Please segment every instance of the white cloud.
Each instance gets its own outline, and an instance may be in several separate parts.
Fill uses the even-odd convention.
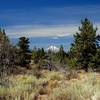
[[[60,37],[67,36],[75,34],[78,30],[79,24],[75,24],[71,25],[73,24],[70,24],[66,25],[26,25],[12,26],[6,27],[6,31],[7,35],[11,38],[18,38],[22,36],[31,37],[45,37],[50,36],[54,39],[58,39]],[[94,23],[94,27],[97,27],[98,29],[97,34],[100,34],[100,23]]]
[[[6,28],[7,35],[11,37],[11,38],[15,38],[23,36],[32,37],[48,36],[57,37],[66,36],[74,34],[78,29],[78,25],[50,25],[44,26],[46,25],[34,25],[36,26],[32,25],[21,25],[19,26],[14,26],[10,27],[12,26]]]
[[[95,29],[97,27],[98,31],[97,29],[97,34],[100,34],[100,24],[98,22],[95,26]]]

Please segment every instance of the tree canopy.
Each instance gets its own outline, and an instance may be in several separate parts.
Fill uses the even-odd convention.
[[[71,56],[75,61],[77,65],[76,66],[83,68],[87,71],[89,67],[89,65],[91,62],[93,55],[94,57],[97,51],[97,45],[98,45],[97,41],[97,37],[96,32],[97,32],[97,28],[94,28],[92,22],[88,19],[87,18],[81,21],[81,26],[79,28],[79,32],[77,32],[74,36],[74,42],[71,46],[70,52],[71,54]]]
[[[29,39],[25,37],[20,37],[19,39],[18,46],[18,50],[19,48],[18,52],[20,61],[20,65],[24,66],[29,65],[29,64],[31,60],[31,52],[29,48]]]

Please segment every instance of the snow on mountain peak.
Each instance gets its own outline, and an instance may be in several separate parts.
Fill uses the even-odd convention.
[[[59,48],[55,46],[52,45],[45,50],[47,51],[56,52],[54,53],[59,52]]]

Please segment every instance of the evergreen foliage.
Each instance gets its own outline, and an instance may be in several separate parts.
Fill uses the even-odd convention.
[[[92,59],[96,54],[97,52],[97,45],[98,45],[97,41],[97,37],[96,32],[97,32],[97,28],[94,28],[92,23],[87,18],[81,21],[81,26],[79,28],[79,32],[77,32],[74,36],[74,42],[71,47],[70,51],[70,55],[72,59],[74,59],[76,66],[79,66],[77,67],[82,68],[86,70],[87,72],[89,67],[90,67]]]
[[[18,52],[20,63],[18,63],[22,66],[26,66],[30,64],[29,63],[31,62],[31,52],[29,48],[29,39],[25,37],[20,37],[19,39],[18,48]]]

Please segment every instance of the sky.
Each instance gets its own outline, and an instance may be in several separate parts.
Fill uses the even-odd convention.
[[[44,46],[43,42],[44,43],[45,41],[47,43],[46,46],[53,44],[58,45],[59,43],[59,45],[63,44],[65,47],[65,42],[66,44],[66,49],[73,40],[72,35],[76,33],[80,24],[80,20],[86,18],[86,17],[90,19],[93,23],[96,28],[97,25],[98,29],[97,33],[99,34],[100,30],[100,0],[0,0],[0,27],[4,28],[5,29],[8,36],[13,40],[22,36],[25,36],[30,38],[31,42],[31,44],[36,45]],[[66,36],[66,42],[61,40],[63,39],[61,38],[65,39]],[[33,42],[36,41],[35,43]],[[70,43],[69,41],[70,39]]]

